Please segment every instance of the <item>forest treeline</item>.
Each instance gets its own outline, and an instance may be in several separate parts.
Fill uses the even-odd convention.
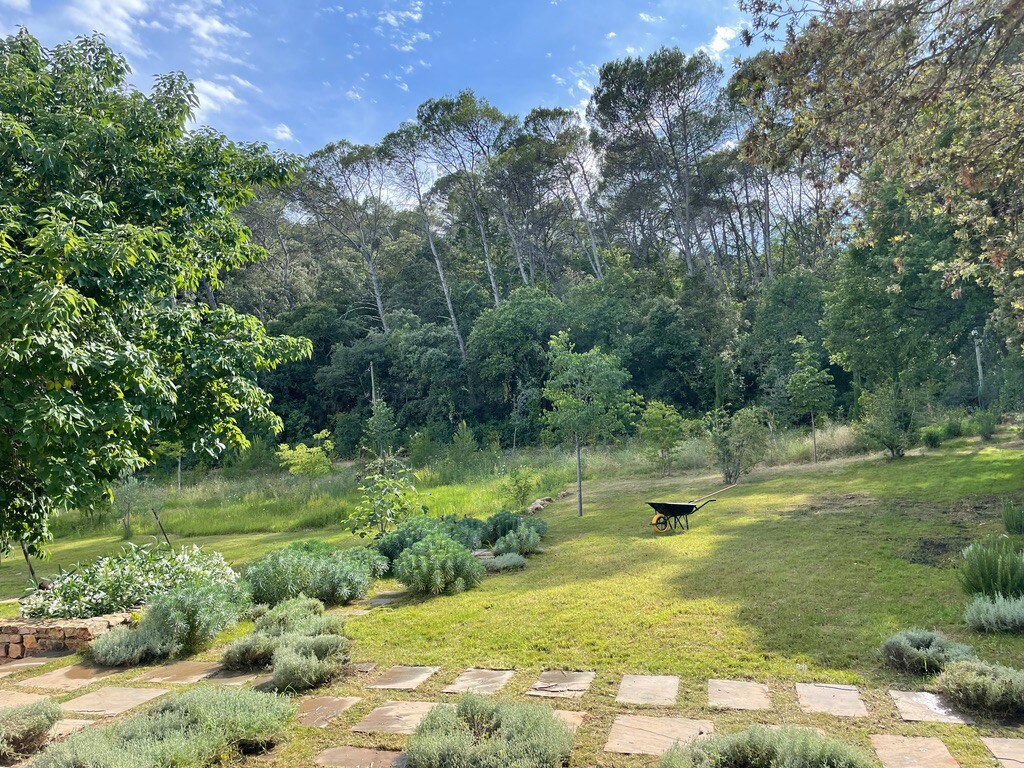
[[[693,415],[757,403],[785,424],[808,417],[788,402],[798,336],[835,382],[834,416],[855,416],[862,393],[886,389],[928,410],[950,406],[1018,408],[1024,393],[1015,284],[1020,180],[1005,171],[1019,161],[1020,121],[994,112],[1019,96],[1008,84],[1020,69],[1020,3],[902,0],[880,6],[830,0],[805,18],[769,3],[744,3],[753,20],[747,36],[768,46],[725,69],[706,54],[668,49],[604,64],[585,112],[545,108],[510,116],[471,90],[423,102],[415,117],[370,147],[340,139],[302,159],[290,185],[264,188],[239,214],[269,258],[227,275],[208,299],[260,317],[272,332],[312,339],[312,357],[262,375],[291,442],[328,429],[341,453],[355,450],[370,412],[371,386],[393,408],[401,430],[448,442],[463,420],[484,440],[523,445],[540,440],[548,340],[565,329],[579,352],[597,347],[621,360],[636,392]],[[1003,161],[998,179],[983,160],[996,151]]]

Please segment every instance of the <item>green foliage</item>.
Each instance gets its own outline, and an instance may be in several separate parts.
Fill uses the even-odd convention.
[[[386,453],[393,453],[399,439],[399,431],[393,411],[383,398],[378,397],[371,403],[371,415],[366,421],[362,441],[364,446],[378,456],[382,456]]]
[[[498,554],[493,558],[484,561],[484,565],[487,572],[492,573],[524,569],[527,564],[526,558],[519,554],[514,553]]]
[[[0,364],[7,384],[0,397],[0,553],[20,541],[37,553],[48,538],[48,519],[57,514],[103,502],[116,480],[153,462],[156,441],[175,442],[214,456],[248,443],[242,425],[262,435],[281,426],[256,378],[283,362],[309,356],[309,342],[269,336],[259,320],[216,304],[213,294],[222,274],[264,256],[233,212],[250,200],[257,186],[280,184],[289,177],[289,165],[260,144],[237,145],[210,130],[186,130],[196,102],[194,86],[180,73],[159,77],[151,95],[130,86],[128,63],[98,36],[82,37],[48,51],[25,30],[0,40],[0,107],[10,168],[0,212]]]
[[[994,633],[1000,632],[1011,633],[1024,633],[1024,597],[1016,597],[1008,598],[1001,595],[992,596],[982,595],[975,595],[965,608],[964,619],[965,623],[976,631]]]
[[[1017,535],[1024,534],[1024,506],[1007,500],[1003,505],[1002,512],[1003,523],[1007,533]]]
[[[923,443],[927,448],[934,449],[940,448],[945,437],[946,433],[943,426],[934,425],[925,427],[920,430],[920,436]]]
[[[397,529],[378,538],[374,544],[375,549],[392,563],[396,562],[400,555],[414,544],[434,534],[446,536],[471,550],[479,548],[489,530],[486,523],[475,518],[465,517],[460,518],[450,517],[438,519],[422,514],[409,518],[400,524]]]
[[[764,414],[760,409],[749,407],[740,410],[731,415],[720,409],[708,414],[705,420],[712,457],[720,470],[724,481],[729,484],[736,483],[742,475],[748,473],[758,461],[762,460],[767,447],[769,435]]]
[[[522,510],[527,506],[536,488],[537,478],[536,474],[523,465],[515,464],[502,472],[501,485],[501,492],[504,499],[508,501],[511,507]]]
[[[323,542],[309,541],[295,543],[268,553],[245,567],[241,573],[251,589],[254,602],[274,605],[301,594],[318,599],[329,606],[346,604],[365,596],[373,578],[381,576],[388,569],[384,558],[367,548],[358,547],[342,550]]]
[[[62,716],[61,707],[50,698],[25,705],[4,708],[0,720],[0,761],[13,761],[34,752],[44,745],[50,730]]]
[[[942,423],[942,429],[944,437],[948,439],[954,439],[963,436],[963,415],[959,412],[949,412],[945,417]]]
[[[987,441],[993,438],[998,428],[1001,421],[1001,414],[994,409],[976,410],[971,416],[969,422],[971,432],[977,435]]]
[[[658,764],[658,768],[790,768],[874,768],[875,763],[872,758],[860,750],[810,728],[783,727],[777,728],[756,725],[737,733],[711,736],[697,740],[685,747],[677,746],[667,752]]]
[[[566,726],[556,718],[549,707],[540,704],[495,700],[491,696],[465,695],[459,699],[454,708],[436,707],[426,716],[410,739],[405,750],[410,768],[491,768],[495,766],[516,766],[520,768],[559,768],[566,763],[573,745],[573,738]]]
[[[961,661],[950,664],[936,680],[936,687],[952,704],[971,710],[999,716],[1021,717],[1024,713],[1024,672],[1004,666],[976,661]]]
[[[873,392],[864,392],[860,399],[861,418],[857,425],[859,435],[871,446],[887,450],[893,459],[903,456],[907,448],[913,445],[916,416],[914,404],[901,387],[889,384],[882,385]]]
[[[524,524],[514,530],[509,532],[497,540],[492,547],[495,555],[502,555],[510,553],[522,555],[534,554],[539,551],[541,538],[536,530]]]
[[[485,541],[488,543],[493,544],[510,532],[517,530],[526,518],[523,515],[505,510],[502,510],[489,518],[486,522],[488,531]]]
[[[414,433],[408,440],[408,456],[411,465],[416,468],[421,468],[426,466],[441,455],[442,448],[431,436],[426,430],[421,430]]]
[[[677,409],[670,405],[657,400],[649,400],[646,405],[638,427],[638,434],[645,447],[660,470],[665,473],[671,468],[674,451],[679,442],[686,436],[685,421]]]
[[[330,457],[334,449],[334,442],[330,439],[329,432],[325,430],[320,432],[313,436],[316,444],[311,447],[304,444],[299,444],[293,447],[283,443],[278,447],[276,455],[281,465],[289,470],[289,474],[310,478],[321,477],[331,473],[333,465]]]
[[[807,339],[800,335],[792,340],[796,349],[793,354],[795,367],[786,384],[786,389],[793,407],[798,413],[814,415],[828,410],[833,404],[835,397],[835,391],[831,374],[819,365],[816,354]]]
[[[87,728],[48,748],[33,764],[42,768],[82,768],[87,765],[108,768],[204,768],[235,756],[265,751],[283,738],[297,707],[286,698],[249,689],[216,686],[197,688],[163,698],[143,713],[110,724]]]
[[[482,579],[485,569],[466,547],[443,535],[435,533],[414,544],[400,555],[394,566],[394,572],[397,579],[416,593],[437,595],[458,593],[476,587]]]
[[[961,583],[968,595],[1017,597],[1024,596],[1024,558],[1018,545],[1010,539],[1003,538],[976,542],[965,549],[962,554],[962,561],[959,573]]]
[[[99,558],[92,564],[62,572],[53,578],[50,590],[33,592],[23,600],[21,606],[22,615],[35,618],[65,617],[84,618],[130,609],[172,589],[210,583],[233,584],[238,577],[219,553],[206,551],[194,546],[171,550],[151,545],[137,546],[129,544],[117,554]]]
[[[955,661],[972,660],[976,658],[971,647],[952,641],[940,632],[917,629],[910,629],[894,635],[884,642],[880,651],[888,664],[899,671],[919,675],[934,674],[942,671],[946,666]]]
[[[479,451],[479,446],[472,430],[464,419],[459,424],[451,443],[446,450],[446,458],[456,465],[471,465]]]
[[[359,488],[362,497],[358,506],[346,521],[347,527],[364,537],[368,529],[375,529],[378,535],[383,535],[417,511],[416,490],[410,479],[410,474],[404,463],[396,456],[386,453],[368,463]]]

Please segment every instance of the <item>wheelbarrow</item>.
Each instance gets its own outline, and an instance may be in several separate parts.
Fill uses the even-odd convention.
[[[666,532],[670,530],[680,529],[689,530],[689,517],[704,506],[717,500],[709,497],[715,494],[711,494],[688,502],[646,502],[656,512],[650,523],[658,532]],[[728,490],[735,485],[731,485],[714,493],[718,493]]]

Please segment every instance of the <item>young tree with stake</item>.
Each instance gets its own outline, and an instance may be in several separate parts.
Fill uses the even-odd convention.
[[[831,373],[820,367],[806,338],[800,335],[792,341],[797,348],[793,355],[796,367],[787,382],[787,391],[794,409],[800,413],[810,415],[812,431],[812,446],[813,462],[817,463],[816,428],[816,415],[833,404],[835,396]]]

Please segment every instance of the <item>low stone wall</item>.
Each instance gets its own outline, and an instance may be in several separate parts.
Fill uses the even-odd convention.
[[[85,650],[97,636],[106,632],[113,627],[129,623],[132,615],[129,611],[86,619],[0,619],[0,658],[21,658],[42,652],[67,650],[76,651]]]

